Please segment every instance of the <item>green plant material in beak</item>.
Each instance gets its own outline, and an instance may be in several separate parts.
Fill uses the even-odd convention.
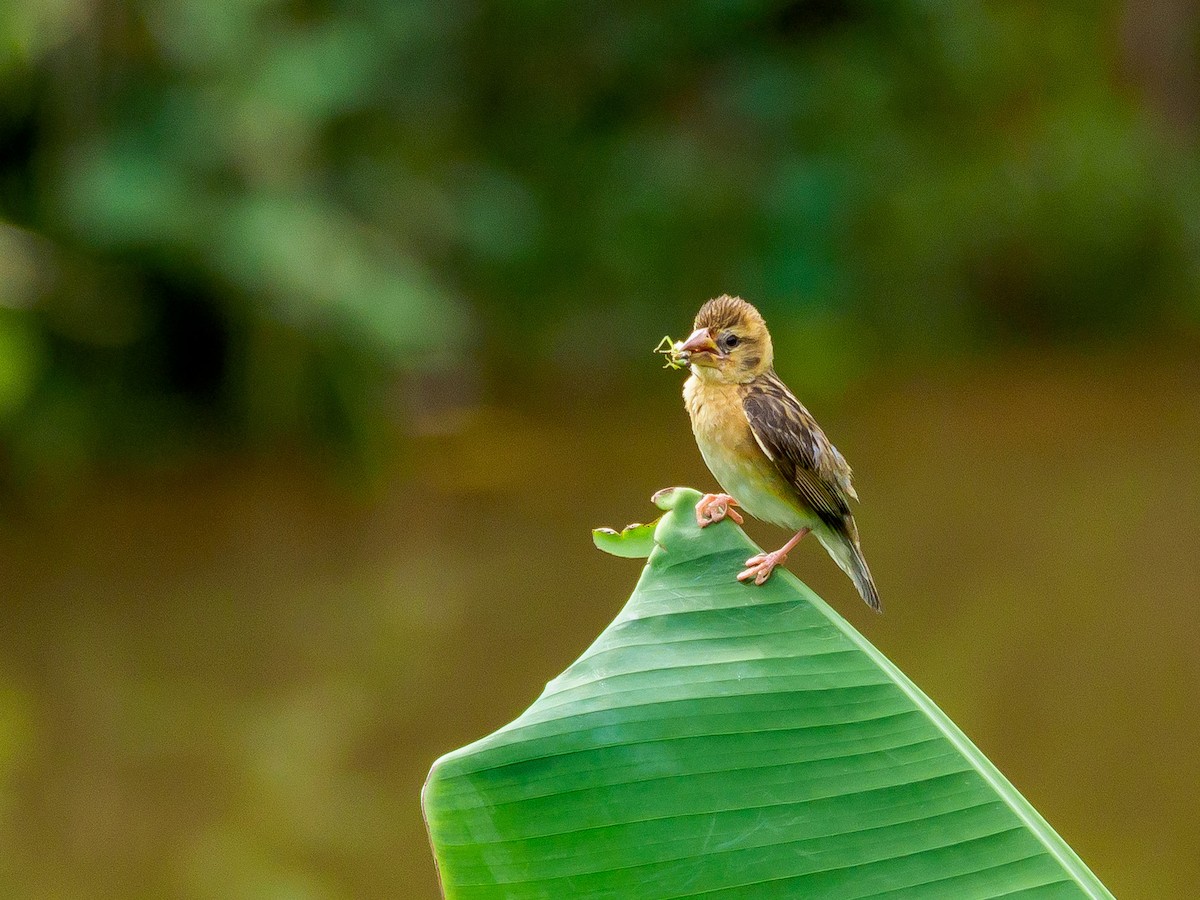
[[[593,645],[508,726],[435,762],[423,792],[424,809],[447,900],[549,898],[890,898],[1111,898],[1110,894],[1059,836],[942,712],[886,658],[794,576],[781,569],[763,587],[739,584],[734,575],[758,548],[730,520],[700,530],[693,515],[698,492],[671,488],[654,499],[666,511],[647,542],[647,525],[596,540],[650,553],[638,584],[626,605]]]
[[[666,358],[664,368],[675,369],[681,369],[686,367],[686,363],[682,355],[679,351],[680,342],[674,341],[668,336],[664,336],[654,350],[655,353],[663,354]]]

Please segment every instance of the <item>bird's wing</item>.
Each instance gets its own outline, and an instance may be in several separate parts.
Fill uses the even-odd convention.
[[[828,439],[812,416],[772,371],[747,384],[742,399],[744,411],[756,442],[786,480],[823,520],[841,530],[853,528],[849,500],[857,497],[851,481],[851,471],[845,460]]]

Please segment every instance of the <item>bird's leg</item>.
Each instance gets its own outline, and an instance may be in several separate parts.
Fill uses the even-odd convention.
[[[705,494],[696,505],[695,509],[697,524],[702,528],[722,520],[727,516],[740,525],[744,522],[743,517],[733,508],[739,505],[734,498],[727,494]]]
[[[738,581],[744,582],[753,577],[755,584],[760,585],[764,584],[770,576],[776,566],[782,564],[786,559],[788,554],[811,529],[806,527],[800,530],[778,550],[752,557],[746,561],[747,568],[736,577]]]

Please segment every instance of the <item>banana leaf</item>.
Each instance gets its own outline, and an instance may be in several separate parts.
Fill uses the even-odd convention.
[[[732,521],[698,529],[693,512],[699,493],[678,487],[655,495],[665,514],[657,523],[595,533],[596,545],[625,556],[650,555],[627,606],[589,649],[510,725],[435,762],[423,791],[424,811],[445,898],[890,898],[1107,898],[1110,894],[1059,836],[948,718],[886,658],[801,582],[782,568],[761,588],[734,581],[745,558],[760,551]]]

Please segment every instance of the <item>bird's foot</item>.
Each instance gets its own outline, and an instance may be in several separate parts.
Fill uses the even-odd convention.
[[[755,584],[760,585],[765,583],[775,568],[786,560],[788,554],[812,529],[806,526],[802,528],[778,550],[752,557],[746,561],[747,568],[737,575],[737,581],[744,582],[753,577]]]
[[[780,565],[786,561],[787,555],[787,549],[782,549],[771,552],[750,557],[745,564],[747,568],[737,575],[737,581],[746,582],[753,578],[755,585],[762,585],[767,581],[776,566]]]
[[[732,496],[727,494],[705,494],[696,505],[695,509],[697,524],[702,528],[722,520],[727,516],[740,525],[745,521],[735,508],[739,504]]]

